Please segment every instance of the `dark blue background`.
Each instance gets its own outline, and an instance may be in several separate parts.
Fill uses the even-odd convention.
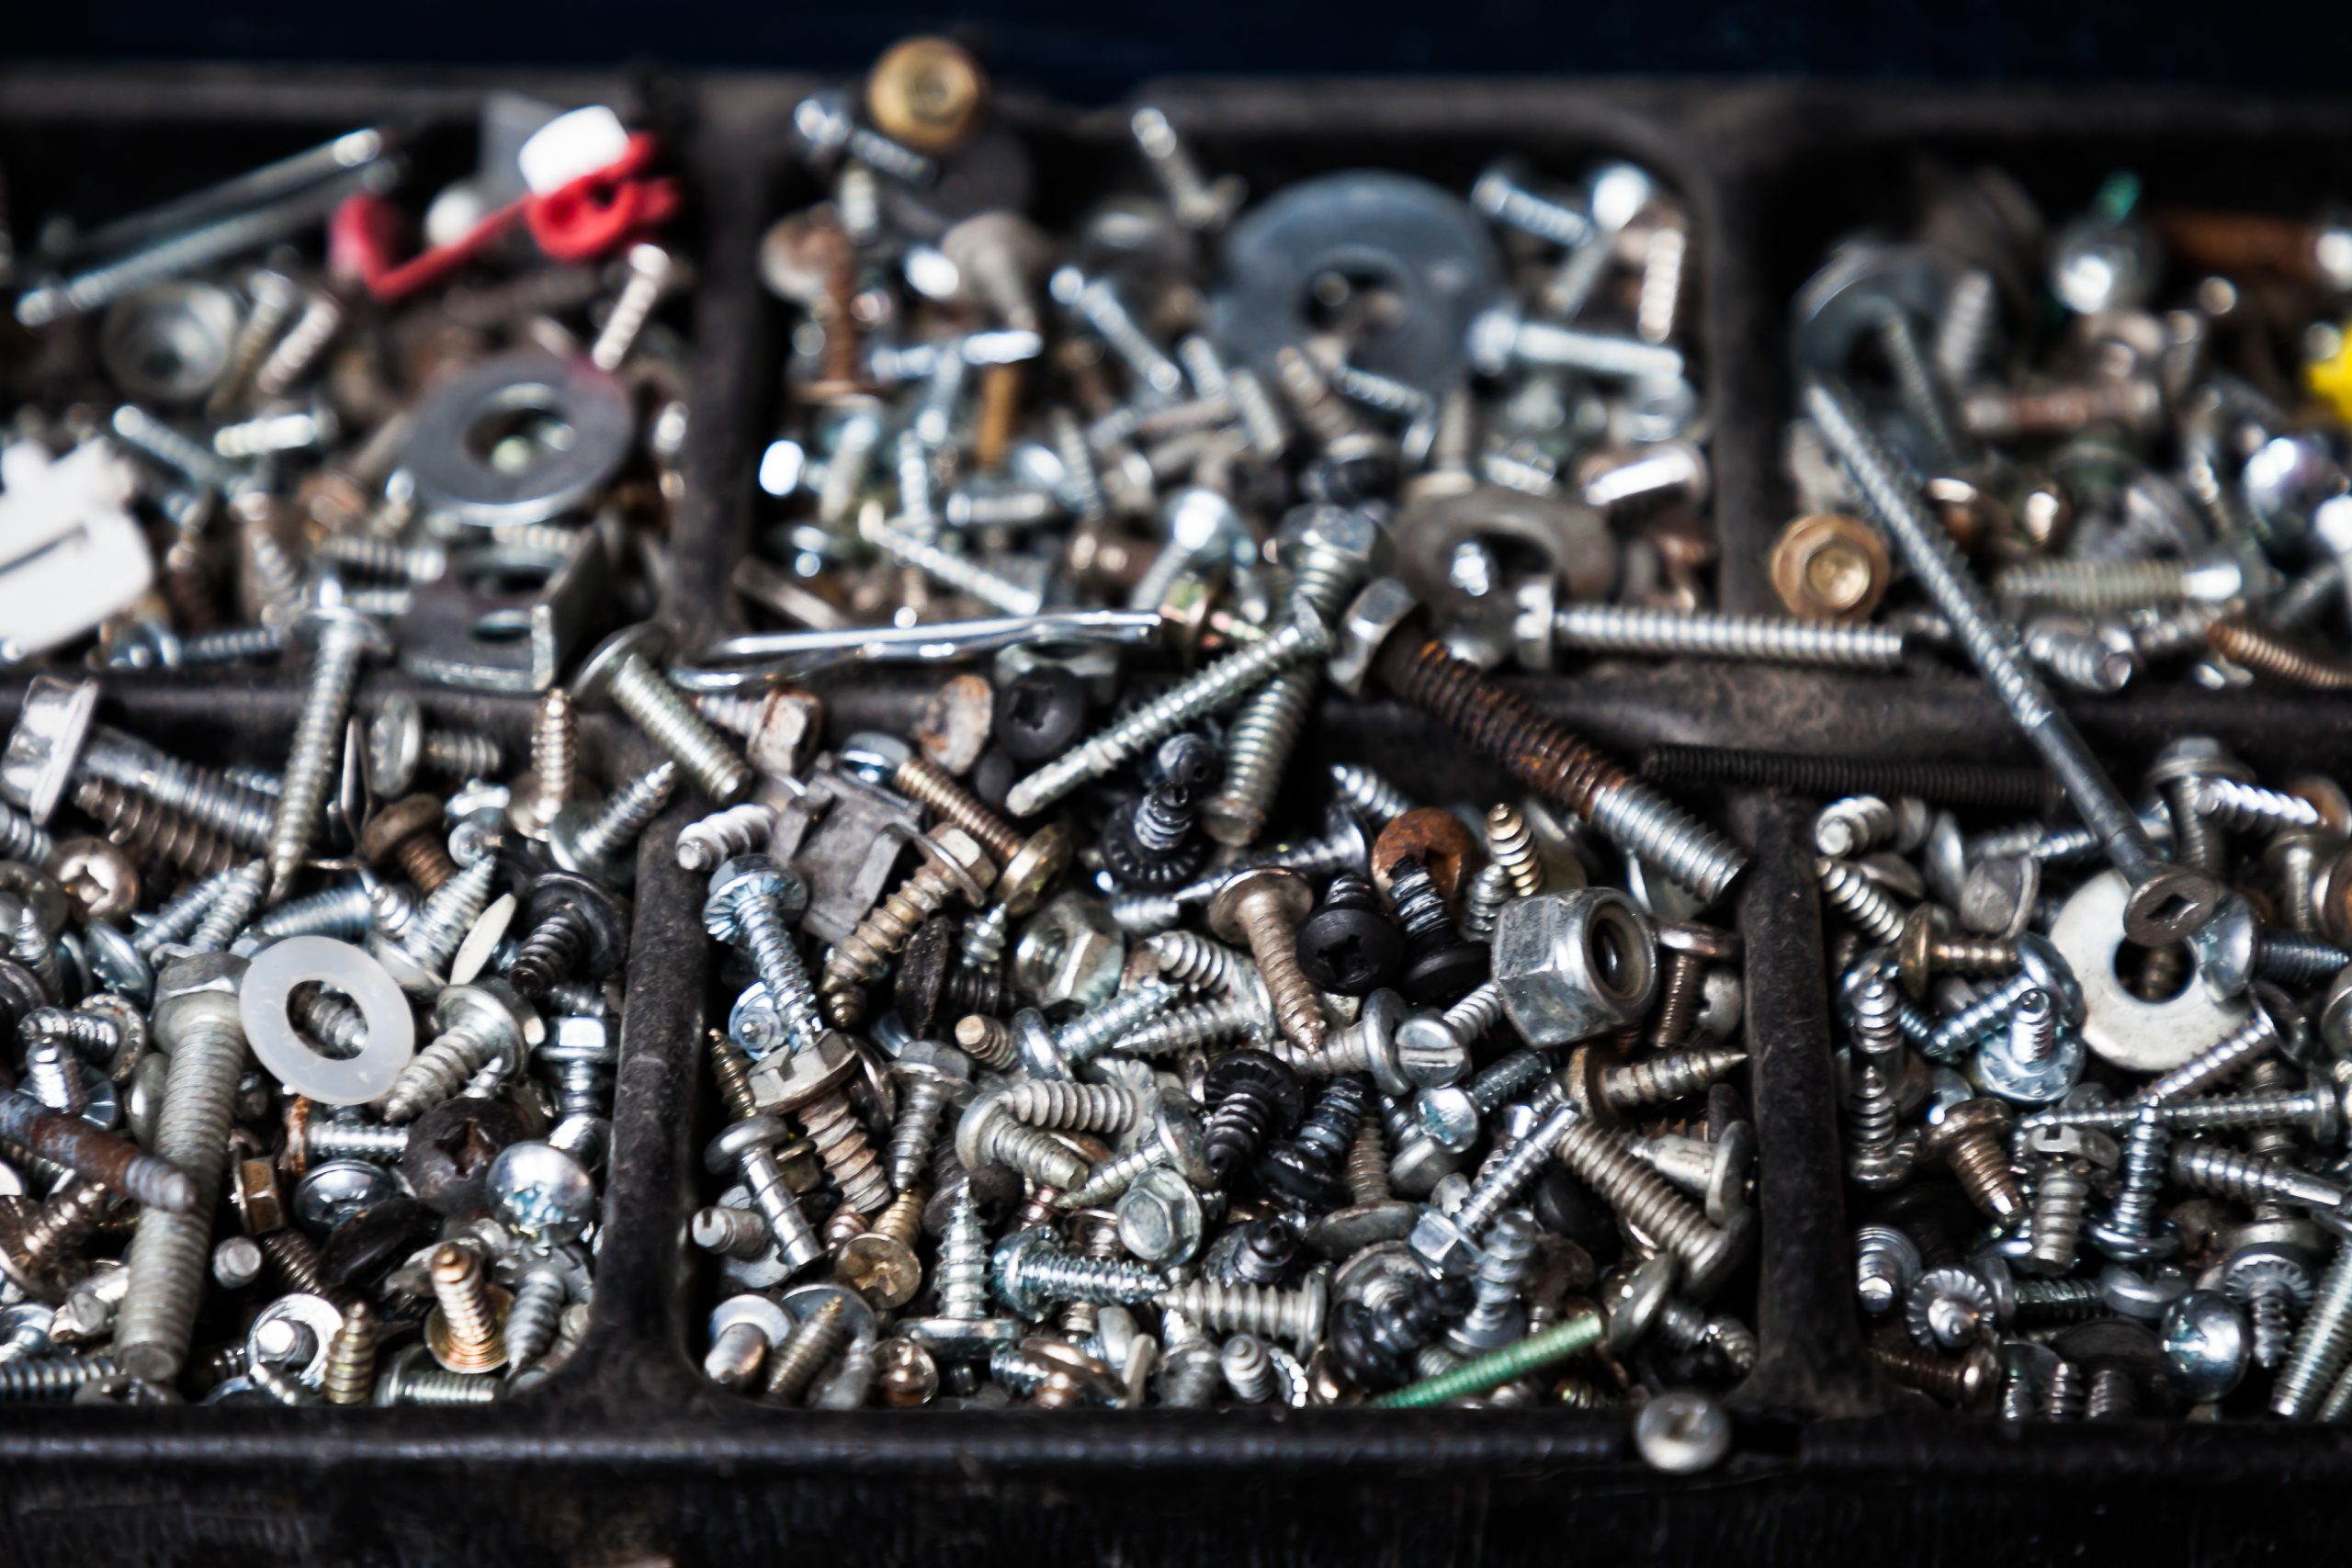
[[[1318,74],[1400,73],[1796,73],[1983,81],[2108,79],[2329,86],[2344,82],[2352,56],[2342,11],[2269,4],[2188,6],[2177,0],[2086,0],[1932,6],[1855,0],[1794,5],[1727,0],[1695,6],[1582,0],[1383,0],[1311,6],[1223,0],[1170,4],[1080,0],[1001,0],[952,11],[848,3],[821,6],[697,0],[580,0],[565,5],[514,6],[470,0],[56,0],[14,6],[0,48],[18,57],[605,64],[637,57],[690,66],[842,70],[865,64],[888,42],[913,31],[950,31],[979,48],[998,74],[1083,99],[1111,97],[1137,78],[1169,73]]]

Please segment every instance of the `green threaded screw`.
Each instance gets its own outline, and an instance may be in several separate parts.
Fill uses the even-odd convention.
[[[1410,1384],[1368,1402],[1371,1407],[1406,1409],[1427,1408],[1487,1391],[1536,1370],[1566,1359],[1600,1342],[1606,1330],[1600,1315],[1587,1310],[1515,1343],[1463,1362],[1444,1373]]]

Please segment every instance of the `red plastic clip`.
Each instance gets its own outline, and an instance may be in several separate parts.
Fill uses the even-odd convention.
[[[659,141],[648,132],[632,133],[621,159],[543,195],[527,197],[486,217],[461,239],[395,264],[390,258],[406,224],[400,208],[374,193],[355,194],[337,208],[329,224],[329,259],[336,275],[356,278],[379,302],[392,302],[445,279],[522,221],[543,254],[560,262],[585,262],[611,254],[631,240],[667,222],[680,209],[681,193],[675,179],[643,176],[659,153]]]

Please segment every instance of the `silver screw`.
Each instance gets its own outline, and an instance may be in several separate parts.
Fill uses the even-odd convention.
[[[1186,724],[1221,709],[1272,676],[1329,651],[1329,628],[1309,615],[1291,619],[1260,643],[1215,662],[1012,786],[1006,798],[1006,808],[1017,818],[1035,814],[1085,782],[1104,777]]]
[[[659,628],[649,624],[615,633],[592,654],[573,682],[573,696],[581,703],[594,707],[607,697],[693,778],[706,795],[719,805],[731,805],[749,793],[753,781],[752,768],[695,712],[653,664],[666,652],[667,639]]]
[[[2133,890],[2126,912],[2127,934],[2144,946],[2162,946],[2208,929],[2231,895],[2211,876],[2186,867],[2167,865],[2081,737],[2024,660],[2015,629],[1998,617],[1968,571],[1947,531],[1925,513],[1917,475],[1870,434],[1851,392],[1840,384],[1818,376],[1808,378],[1803,394],[1806,411],[1846,468],[2030,743],[2033,745]]]
[[[629,275],[590,352],[590,360],[597,368],[610,373],[619,369],[667,286],[676,263],[668,252],[657,244],[640,243],[631,246],[626,257]]]
[[[1861,669],[1900,669],[1906,639],[1899,628],[1754,615],[1653,609],[1623,605],[1577,604],[1555,611],[1552,635],[1557,646],[1590,652],[1651,657],[1687,657]]]
[[[197,1187],[197,1201],[187,1213],[142,1212],[127,1261],[128,1279],[115,1329],[115,1355],[123,1371],[153,1382],[168,1382],[179,1372],[187,1353],[207,1278],[212,1217],[220,1194],[236,1094],[248,1055],[237,998],[246,961],[228,954],[209,954],[185,959],[167,967],[160,978],[153,1030],[171,1060],[149,1152],[180,1168]]]
[[[318,609],[296,624],[295,634],[311,642],[315,653],[271,830],[267,857],[271,898],[284,897],[306,862],[323,817],[360,672],[369,657],[389,657],[394,649],[381,626],[347,610]]]

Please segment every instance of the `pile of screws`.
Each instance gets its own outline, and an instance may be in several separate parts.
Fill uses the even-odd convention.
[[[1493,807],[1478,832],[1351,764],[1332,767],[1323,831],[1205,871],[1199,807],[1216,777],[1217,745],[1199,731],[1160,740],[1144,788],[1093,812],[1101,852],[1073,857],[1067,821],[1015,828],[926,756],[922,743],[864,734],[803,765],[780,812],[754,801],[684,831],[681,863],[713,869],[707,919],[753,972],[710,1053],[728,1122],[707,1153],[724,1186],[690,1227],[720,1277],[706,1366],[713,1379],[787,1404],[1000,1403],[1206,1405],[1455,1399],[1611,1404],[1657,1382],[1736,1380],[1754,1359],[1747,1325],[1707,1305],[1747,1255],[1751,1134],[1727,1077],[1740,1066],[1736,936],[1690,919],[1657,923],[1622,891],[1585,883],[1611,857],[1539,800]],[[917,866],[846,931],[833,924],[845,890],[908,849]],[[1566,1375],[1544,1370],[1604,1338],[1611,1352]],[[831,943],[812,975],[802,932]]]
[[[215,667],[281,660],[302,608],[325,602],[400,623],[398,661],[418,679],[467,689],[527,693],[547,688],[597,626],[649,613],[685,422],[682,344],[658,316],[686,269],[652,238],[680,206],[675,183],[652,173],[659,144],[604,107],[564,112],[514,95],[495,95],[483,111],[481,166],[417,199],[406,194],[447,163],[424,130],[367,129],[94,228],[54,214],[15,255],[11,379],[30,389],[0,457],[0,660],[87,649],[99,667]],[[401,259],[410,226],[422,226],[427,248]]]
[[[717,1382],[788,1405],[1514,1404],[1619,1404],[1680,1383],[1728,1384],[1753,1363],[1752,1331],[1712,1304],[1747,1255],[1750,1134],[1737,1092],[1738,938],[1698,919],[1740,873],[1742,852],[1479,671],[1518,654],[1721,631],[1703,599],[1698,405],[1675,342],[1689,233],[1674,200],[1626,164],[1595,170],[1586,199],[1493,169],[1468,202],[1386,172],[1311,178],[1245,209],[1238,181],[1206,179],[1159,110],[1131,119],[1158,192],[1112,197],[1056,240],[1019,215],[1029,156],[960,50],[920,39],[875,68],[861,118],[842,96],[809,99],[796,117],[831,196],[776,225],[762,253],[770,286],[805,310],[789,364],[792,424],[762,465],[781,519],[737,585],[805,630],[729,638],[672,671],[751,750],[752,798],[681,833],[680,864],[711,874],[706,917],[741,978],[709,1054],[727,1123],[707,1149],[714,1200],[690,1229],[718,1275],[705,1367]],[[1308,766],[1303,739],[1327,674],[1342,694],[1381,692],[1427,710],[1528,792],[1488,808],[1419,807],[1364,768]],[[849,662],[980,659],[935,692],[912,734],[853,733],[826,751],[820,671]],[[1713,1463],[1729,1432],[1712,1403],[1652,1402],[1661,1462]],[[1555,606],[1555,591],[1659,607]]]
[[[1185,658],[1256,639],[1282,590],[1261,547],[1269,520],[1297,501],[1382,508],[1401,578],[1464,660],[1552,670],[1566,654],[1723,654],[1883,665],[1900,649],[1886,635],[1712,614],[1707,423],[1688,344],[1697,241],[1682,201],[1638,166],[1608,161],[1556,185],[1510,161],[1492,165],[1463,198],[1419,177],[1378,169],[1303,178],[1250,205],[1238,177],[1208,177],[1161,109],[1137,108],[1128,125],[1144,170],[1051,234],[1021,211],[1041,177],[1018,126],[990,119],[980,69],[954,45],[922,39],[886,57],[865,82],[864,118],[845,92],[810,97],[795,120],[828,195],[775,223],[760,253],[767,285],[795,308],[785,423],[760,468],[776,519],[735,581],[749,598],[807,630],[724,644],[722,659],[913,658],[931,644],[860,642],[859,629],[1097,604],[1158,613],[1180,631]],[[1244,842],[1259,829],[1276,773],[1242,749],[1208,817],[1219,842]],[[1302,576],[1299,587],[1329,618],[1343,590]]]
[[[543,701],[529,775],[503,784],[490,738],[458,731],[443,746],[479,761],[438,792],[380,801],[334,759],[369,747],[370,726],[345,722],[351,682],[334,679],[335,637],[381,634],[349,611],[332,611],[286,773],[198,766],[94,718],[98,685],[35,678],[0,761],[0,1018],[22,1045],[20,1087],[0,1098],[0,1263],[11,1339],[0,1363],[0,1399],[476,1404],[548,1375],[584,1332],[609,1122],[633,839],[668,796],[674,763],[627,782],[601,807],[573,798],[581,773],[568,693]],[[398,696],[372,725],[413,723],[413,701]]]
[[[1890,1376],[1960,1407],[2018,1419],[2102,1419],[2184,1410],[2335,1419],[2352,1407],[2352,1248],[2346,1247],[2346,1056],[2352,1032],[2352,808],[2333,783],[2307,776],[2270,786],[2213,740],[2189,737],[2167,745],[2148,773],[2141,818],[2154,842],[2239,890],[2188,942],[2145,946],[2132,939],[2124,874],[2097,867],[2097,836],[2034,822],[1963,832],[1954,816],[1918,800],[1852,796],[1824,808],[1815,825],[1824,889],[1842,925],[1834,948],[1849,1111],[1846,1169],[1860,1201],[1856,1265],[1862,1309],[1879,1323],[1872,1351]]]
[[[2258,682],[2335,691],[2352,685],[2346,613],[2352,566],[2352,351],[2343,323],[2352,284],[2352,237],[2339,228],[2267,216],[2147,205],[2132,175],[2112,176],[2085,213],[2049,228],[2024,189],[1999,170],[1936,170],[1921,179],[1911,222],[1845,241],[1796,296],[1792,348],[1799,374],[1850,377],[1881,438],[1922,474],[1933,525],[1976,560],[2027,657],[2053,682],[2075,691],[2111,694],[2155,669],[2222,690]],[[1784,529],[1770,561],[1773,584],[1792,615],[1860,621],[1883,608],[1883,626],[1916,647],[1958,649],[1969,635],[1939,604],[1905,600],[1897,554],[1857,514],[1866,499],[1811,412],[1790,429],[1787,464],[1802,513]]]

